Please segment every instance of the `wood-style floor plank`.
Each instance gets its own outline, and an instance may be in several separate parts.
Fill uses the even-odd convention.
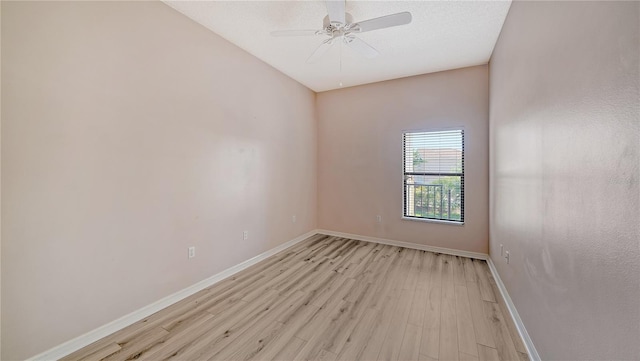
[[[456,285],[466,286],[465,272],[465,270],[463,262],[463,257],[456,256],[452,256],[452,260],[455,286]]]
[[[167,338],[169,332],[161,327],[156,327],[149,331],[142,334],[126,343],[118,344],[122,347],[118,352],[114,353],[102,359],[106,361],[124,361],[138,358],[135,356],[141,354],[146,350],[162,340]]]
[[[421,263],[418,271],[419,275],[409,317],[409,323],[418,326],[423,326],[424,322],[424,316],[428,302],[428,296],[429,274],[432,262],[434,257],[433,253],[422,251],[423,252],[420,257]],[[420,334],[422,334],[421,330]]]
[[[155,344],[140,356],[136,360],[144,361],[149,360],[151,361],[164,359],[171,356],[175,352],[184,346],[184,344],[190,343],[204,334],[213,327],[212,319],[216,316],[207,313],[203,313],[187,324],[182,328],[176,332],[169,334],[167,338],[162,341]]]
[[[306,356],[305,358],[318,354],[324,350],[336,355],[341,349],[346,342],[357,321],[362,315],[373,291],[374,286],[365,282],[364,287],[351,287],[342,299],[342,306],[335,312],[331,314],[330,319],[323,332],[317,331],[314,339],[319,341],[309,340],[316,345],[314,348],[303,349],[298,357]]]
[[[495,348],[495,343],[491,332],[489,328],[488,321],[484,316],[483,303],[484,302],[481,296],[477,283],[473,282],[467,283],[467,288],[474,329],[477,343],[490,347]]]
[[[264,359],[262,354],[259,359],[276,360],[293,360],[294,358],[299,352],[306,343],[306,341],[296,337],[291,338],[288,342],[284,343],[277,353],[273,357],[265,358]]]
[[[93,360],[97,359],[99,360],[108,356],[120,350],[120,346],[116,343],[112,342],[100,340],[93,343],[59,360],[62,361],[68,361],[81,359],[86,360]],[[97,356],[102,356],[101,358],[97,358]],[[109,353],[106,356],[105,353]]]
[[[438,359],[436,358],[432,358],[423,354],[420,354],[419,359],[419,361],[438,361]]]
[[[456,314],[458,337],[458,344],[460,352],[477,357],[478,355],[477,350],[476,339],[470,307],[468,295],[466,286],[461,286],[456,284],[455,288],[456,306]]]
[[[344,346],[349,338],[359,319],[361,319],[368,306],[373,294],[378,286],[368,283],[363,283],[364,287],[354,289],[354,292],[345,296],[344,300],[351,304],[349,309],[341,319],[341,320],[331,332],[331,335],[328,337],[330,341],[327,344],[324,349],[337,355]]]
[[[298,332],[296,336],[304,340],[309,341],[316,337],[317,333],[324,331],[324,328],[328,327],[329,317],[339,311],[341,307],[345,304],[344,298],[350,290],[354,287],[355,283],[353,279],[342,276],[340,277],[344,280],[341,284],[340,287],[336,289],[335,294],[331,294],[326,303],[320,305],[314,304],[319,307],[318,311],[306,325]],[[308,347],[316,346],[308,343]]]
[[[497,350],[494,348],[489,347],[482,345],[478,345],[479,356],[479,360],[482,361],[500,361],[500,359]]]
[[[287,359],[284,355],[289,355],[288,359],[292,359],[300,352],[306,341],[294,336],[318,311],[318,308],[307,303],[302,305],[289,320],[286,321],[281,331],[274,335],[273,339],[262,348],[255,356],[259,359],[263,359],[267,360],[274,359]],[[300,343],[299,347],[287,346],[291,342],[296,344]]]
[[[526,355],[527,352],[523,342],[518,332],[514,322],[510,315],[505,302],[501,295],[496,283],[489,269],[488,265],[484,262],[483,268],[487,274],[487,278],[500,307],[504,319],[510,334],[515,347],[517,351]]]
[[[444,258],[441,254],[436,254],[430,268],[430,280],[428,284],[428,291],[427,304],[425,309],[421,347],[421,353],[433,359],[438,359],[439,353],[440,327],[440,322],[441,318],[440,313],[442,285],[442,262]]]
[[[440,329],[439,360],[459,360],[458,334],[457,329],[455,288],[452,259],[452,256],[444,255],[442,265],[442,293],[440,325]]]
[[[315,235],[179,302],[67,356],[63,360],[127,361],[138,360],[420,360],[426,361],[467,360],[528,360],[528,356],[486,262],[466,258],[324,235]]]
[[[497,302],[495,296],[488,279],[487,274],[482,266],[483,262],[486,266],[486,262],[483,261],[473,260],[473,263],[475,267],[478,278],[478,284],[482,297],[484,301]]]
[[[420,349],[420,344],[422,331],[422,327],[420,326],[409,323],[406,326],[402,342],[400,349],[400,353],[398,359],[399,360],[413,361],[419,359]]]
[[[249,359],[262,348],[261,344],[267,342],[273,338],[272,334],[283,324],[277,321],[283,315],[303,302],[305,293],[301,291],[296,291],[292,294],[288,294],[284,296],[278,297],[278,301],[270,311],[259,317],[242,329],[238,331],[235,338],[230,337],[220,344],[221,347],[214,351],[208,353],[208,360],[219,360],[242,359]],[[237,358],[234,355],[242,355]]]
[[[389,271],[389,276],[385,285],[384,291],[380,294],[379,298],[372,300],[375,302],[382,301],[373,305],[380,311],[371,335],[360,355],[358,359],[369,360],[377,360],[380,351],[389,329],[391,323],[395,316],[395,311],[399,301],[399,292],[403,285],[401,279],[403,267],[406,263],[407,256],[411,254],[406,250],[398,249],[399,255],[394,260]]]
[[[459,360],[462,361],[479,361],[478,357],[473,355],[468,354],[463,352],[459,352]]]
[[[332,361],[337,360],[337,355],[331,352],[326,350],[322,350],[319,355],[317,359],[319,361]]]
[[[337,359],[344,360],[358,360],[362,358],[360,356],[370,339],[377,320],[378,320],[379,311],[373,308],[367,308],[367,309],[347,339],[340,352]]]
[[[484,301],[484,310],[485,316],[490,322],[490,326],[496,346],[496,349],[501,360],[520,360],[506,325],[501,311],[497,303]]]
[[[100,348],[93,353],[89,353],[85,358],[87,360],[100,360],[110,356],[117,352],[121,351],[121,347],[117,344],[116,343],[112,343]]]
[[[345,270],[344,275],[351,278],[358,277],[363,279],[371,272],[370,268],[371,264],[375,262],[378,255],[383,249],[384,245],[380,244],[375,244],[374,246],[368,247],[370,248],[367,254],[358,259],[358,258],[354,256],[354,259],[347,270]],[[368,268],[370,272],[365,272]]]
[[[529,361],[529,358],[527,353],[525,353],[518,351],[518,354],[520,358],[520,361]]]
[[[384,341],[377,360],[383,361],[397,360],[399,355],[405,330],[408,323],[408,318],[413,297],[414,290],[409,290],[405,289],[401,291],[399,301],[393,317],[387,331],[387,336]]]
[[[477,272],[476,274],[474,263],[472,259],[464,257],[462,257],[464,267],[465,277],[466,282],[470,282],[475,283],[479,282],[478,279]]]

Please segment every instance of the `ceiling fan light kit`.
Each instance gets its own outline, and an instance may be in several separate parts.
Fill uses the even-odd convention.
[[[371,59],[376,57],[381,54],[373,47],[361,39],[355,36],[355,34],[402,25],[409,24],[413,18],[409,12],[403,12],[384,16],[354,23],[352,15],[345,12],[345,1],[325,0],[328,15],[324,17],[322,30],[282,30],[270,32],[272,36],[328,36],[311,55],[307,60],[307,63],[312,63],[316,61],[326,53],[337,40],[341,41],[348,47],[367,58]]]

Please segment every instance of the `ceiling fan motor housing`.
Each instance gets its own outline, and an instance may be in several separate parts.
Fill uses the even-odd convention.
[[[353,18],[351,14],[345,13],[345,24],[335,22],[331,22],[328,15],[323,18],[323,28],[326,32],[334,37],[342,36],[349,30],[350,26],[353,22]]]

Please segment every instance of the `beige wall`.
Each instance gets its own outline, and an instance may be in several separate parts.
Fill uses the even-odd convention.
[[[2,305],[2,280],[2,268],[0,262],[0,360],[2,353],[1,343],[2,337],[2,326],[1,328],[2,320],[1,313]],[[2,7],[0,4],[0,39],[2,39],[2,34],[1,30],[2,26],[2,20],[1,22],[2,16]],[[2,247],[2,243],[1,220],[0,222],[0,261],[1,259]],[[1,203],[1,188],[2,190],[1,183],[1,163],[0,166],[0,205]],[[0,114],[2,113],[1,106],[2,101],[1,90],[2,87],[0,86]],[[0,124],[0,161],[1,159],[1,127],[1,121]],[[2,56],[1,55],[1,45],[0,46],[0,69],[2,68],[1,63]],[[1,212],[1,205],[0,208],[0,220],[2,219]],[[0,70],[0,84],[1,86],[1,79],[2,79]],[[1,40],[0,40],[0,44],[1,44]]]
[[[488,253],[488,66],[478,66],[326,92],[317,94],[318,120],[318,226],[323,229],[469,251]],[[463,126],[465,130],[465,226],[402,220],[402,130],[434,129]],[[382,223],[376,223],[376,215],[382,215]]]
[[[316,129],[314,93],[160,2],[2,2],[2,309],[2,360],[13,360],[31,356],[84,333],[280,244],[316,227]],[[196,245],[196,258],[187,260],[187,246]],[[242,230],[249,230],[249,240],[242,241]]]
[[[640,117],[639,106],[640,2],[534,2],[518,1],[513,3],[490,63],[491,173],[491,256],[542,359],[569,360],[640,359]],[[500,258],[500,244],[510,251],[511,261],[508,265]]]

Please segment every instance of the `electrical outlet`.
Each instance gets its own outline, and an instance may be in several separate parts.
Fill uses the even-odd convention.
[[[381,223],[382,222],[382,218],[381,215],[377,215],[376,217],[377,223]]]
[[[248,238],[248,231],[246,230],[244,231],[243,232],[243,240],[247,240]]]
[[[192,246],[188,248],[188,258],[190,259],[195,257],[195,248],[196,247]]]
[[[297,221],[296,216],[297,215],[293,215],[292,218],[292,223],[296,223],[296,219]]]
[[[505,254],[505,258],[508,265],[510,262],[510,256],[509,251],[506,251]]]

